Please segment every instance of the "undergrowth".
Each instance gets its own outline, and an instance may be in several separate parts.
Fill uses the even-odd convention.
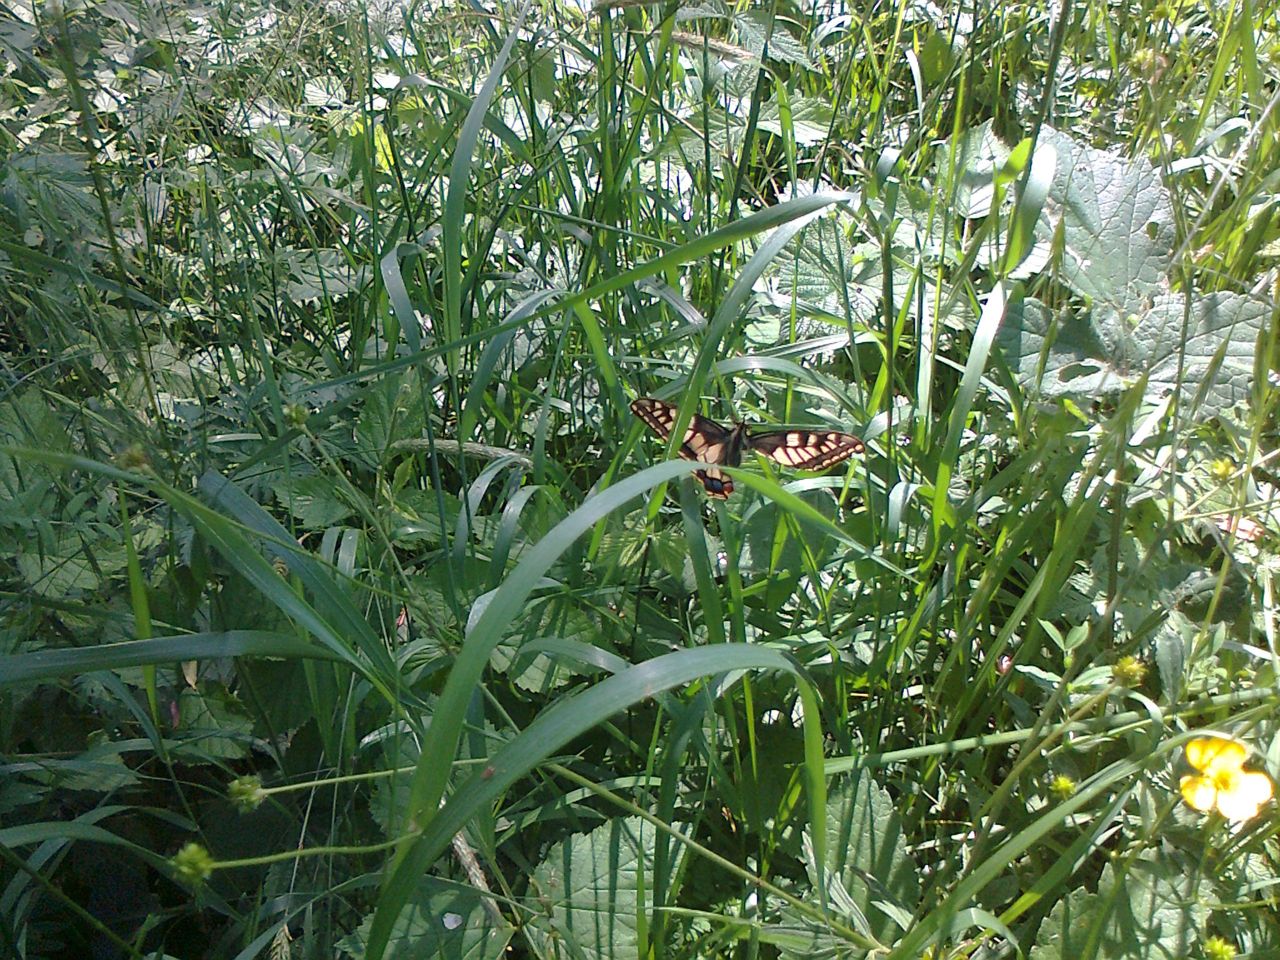
[[[1273,3],[748,4],[315,5],[17,1],[0,10],[0,939],[12,956],[626,958],[1276,956],[1276,821],[1269,780],[1280,772],[1275,636],[1277,15]],[[689,462],[630,413],[637,396],[669,401],[683,421],[854,434],[866,450],[824,472],[791,471],[759,457],[726,469],[734,496],[709,499]]]

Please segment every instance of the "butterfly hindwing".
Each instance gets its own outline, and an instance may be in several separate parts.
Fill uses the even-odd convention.
[[[864,445],[861,440],[849,434],[832,431],[786,430],[751,435],[748,440],[750,448],[767,456],[784,466],[807,470],[822,470],[864,451]]]

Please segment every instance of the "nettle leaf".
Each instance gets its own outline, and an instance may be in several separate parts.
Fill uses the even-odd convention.
[[[499,644],[491,654],[490,663],[495,671],[513,680],[518,686],[527,691],[548,693],[592,669],[579,661],[551,656],[536,650],[536,642],[547,638],[584,644],[587,649],[609,649],[610,645],[588,613],[572,606],[561,597],[554,597],[548,603],[533,605],[519,627],[520,633]]]
[[[76,757],[63,761],[45,759],[43,763],[51,779],[59,788],[72,791],[87,791],[97,793],[106,793],[136,784],[140,778],[134,770],[125,764],[118,745],[111,743],[97,743]]]
[[[813,530],[805,530],[803,543],[797,539],[791,526],[783,518],[786,512],[770,501],[753,512],[743,524],[741,570],[744,575],[754,580],[767,582],[763,592],[754,598],[767,610],[777,610],[789,601],[801,574],[806,571],[806,560],[820,567],[835,545],[833,538]],[[826,490],[810,490],[799,493],[800,498],[833,522],[837,513],[835,498]]]
[[[321,75],[306,80],[304,85],[303,100],[306,105],[327,109],[337,108],[346,105],[347,97],[344,84],[338,77],[330,75]]]
[[[41,536],[24,538],[15,559],[18,570],[23,579],[36,594],[45,597],[58,598],[98,588],[103,578],[120,572],[125,568],[126,558],[123,546],[113,537],[107,535],[88,543],[77,531],[49,526],[41,531]]]
[[[399,440],[419,439],[424,432],[423,401],[416,388],[417,378],[411,374],[399,376],[389,376],[369,390],[364,404],[361,408],[354,436],[360,454],[369,466],[381,466],[396,453],[393,444]]]
[[[1067,135],[1047,127],[1040,134],[1038,148],[1051,147],[1057,152],[1057,166],[1038,232],[1043,239],[1061,229],[1064,246],[1057,277],[1074,291],[1126,314],[1140,309],[1143,305],[1165,292],[1175,234],[1171,201],[1157,171],[1146,158],[1129,159],[1116,150],[1102,151],[1078,142]]]
[[[830,104],[813,98],[801,98],[792,102],[790,112],[790,128],[797,144],[803,147],[817,145],[824,142],[831,127],[834,112]],[[771,100],[762,105],[758,120],[758,129],[781,137],[783,131],[781,111],[777,101]]]
[[[1071,960],[1083,956],[1118,958],[1184,957],[1202,954],[1198,936],[1209,915],[1204,892],[1195,889],[1203,872],[1175,855],[1148,850],[1141,859],[1107,863],[1093,894],[1077,889],[1057,903],[1038,931],[1037,944],[1030,950],[1030,960]]]
[[[705,2],[691,4],[687,6],[678,7],[676,11],[676,23],[682,23],[698,19],[728,19],[728,8],[719,0],[705,0]]]
[[[827,314],[831,317],[870,321],[875,317],[882,294],[882,261],[879,248],[870,244],[855,243],[849,235],[854,223],[852,216],[842,210],[819,218],[806,227],[791,245],[795,259],[784,262],[782,257],[768,274],[776,302],[789,310],[794,299],[802,310]],[[898,303],[907,294],[910,277],[903,271],[895,271],[895,297]]]
[[[83,234],[87,237],[97,237],[99,232],[96,228],[100,212],[91,189],[92,182],[85,158],[81,155],[67,153],[36,143],[8,158],[3,168],[3,177],[0,181],[0,198],[20,219],[21,225],[38,224],[42,231],[69,239]]]
[[[907,853],[902,825],[891,797],[865,770],[832,784],[826,809],[828,841],[824,875],[831,908],[846,917],[857,930],[883,940],[892,940],[908,920],[921,890],[915,865]],[[818,881],[812,861],[806,864],[812,882]]]
[[[645,955],[637,931],[639,920],[652,911],[654,881],[652,874],[655,828],[638,818],[615,819],[587,834],[553,845],[533,873],[532,882],[544,915],[531,921],[525,931],[545,953],[591,960],[608,960]],[[673,844],[671,870],[678,872],[683,846]]]
[[[27,528],[46,525],[56,509],[57,498],[56,471],[38,462],[18,461],[6,454],[0,452],[0,529]],[[11,394],[8,399],[0,403],[0,445],[37,447],[56,452],[69,452],[73,447],[73,441],[66,427],[35,389]]]
[[[292,303],[304,303],[338,298],[362,286],[367,280],[368,272],[366,267],[353,265],[345,252],[334,248],[290,249],[281,252],[278,258],[284,273],[288,278],[284,284],[284,292]]]
[[[990,214],[995,191],[994,183],[995,175],[1008,159],[1011,152],[1008,146],[995,134],[992,122],[988,122],[964,131],[957,138],[955,151],[941,151],[933,173],[940,182],[953,184],[951,203],[958,215],[965,219],[978,219]]]
[[[781,922],[760,925],[757,935],[760,941],[777,946],[779,958],[803,958],[807,960],[825,960],[831,958],[862,956],[864,952],[852,950],[848,942],[808,918],[802,917],[793,908],[789,907],[782,911],[783,918]]]
[[[770,14],[762,9],[744,13],[734,18],[740,44],[758,58],[765,54],[766,44],[768,57],[778,61],[796,64],[812,70],[813,65],[802,43],[790,34],[784,21],[779,18],[773,18],[773,29],[770,35]]]
[[[208,693],[186,688],[179,694],[178,705],[181,722],[180,729],[185,736],[189,753],[207,759],[235,760],[244,758],[248,754],[252,735],[252,724],[232,695],[219,686],[209,685]]]
[[[481,893],[472,888],[430,877],[423,877],[399,914],[393,928],[383,957],[387,960],[418,960],[422,958],[450,958],[454,960],[496,960],[503,957],[515,929],[487,910]],[[336,944],[345,954],[359,958],[364,956],[372,915],[366,918],[357,931]]]
[[[271,486],[278,501],[304,526],[310,529],[323,529],[337,524],[354,514],[354,509],[338,496],[339,487],[333,478],[321,475],[281,478]]]

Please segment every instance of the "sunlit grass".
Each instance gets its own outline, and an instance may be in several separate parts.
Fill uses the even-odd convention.
[[[1091,5],[668,8],[646,4],[385,10],[149,7],[19,8],[9,23],[0,165],[0,591],[4,757],[1,928],[17,955],[682,957],[1262,955],[1274,942],[1275,616],[1273,219],[1275,7]],[[639,395],[722,421],[856,434],[867,451],[817,475],[752,458],[729,471],[737,492],[716,502],[629,411]]]

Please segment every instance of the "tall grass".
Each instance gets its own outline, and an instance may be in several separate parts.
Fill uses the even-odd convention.
[[[162,3],[9,8],[3,16],[0,313],[0,745],[0,937],[15,956],[691,957],[1266,956],[1274,949],[1274,805],[1231,817],[1240,764],[1217,767],[1207,811],[1187,805],[1204,736],[1240,743],[1252,770],[1278,775],[1273,594],[1275,334],[1272,264],[1276,74],[1275,5],[1101,4],[722,6],[192,7]],[[822,474],[793,473],[761,459],[728,469],[738,492],[718,501],[628,411],[645,394],[707,417],[857,433],[867,453]]]

